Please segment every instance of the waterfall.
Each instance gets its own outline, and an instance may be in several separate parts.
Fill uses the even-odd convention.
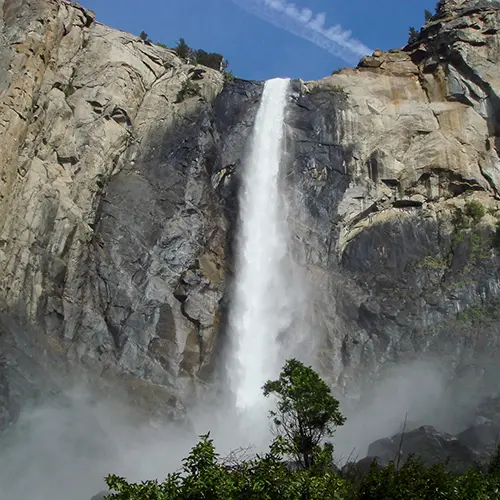
[[[278,336],[290,321],[287,306],[286,278],[283,263],[287,255],[286,209],[280,187],[280,165],[283,151],[284,119],[288,93],[289,79],[274,79],[266,82],[254,126],[250,151],[245,161],[240,196],[240,219],[237,243],[237,253],[235,289],[230,314],[230,326],[232,337],[232,351],[230,371],[231,387],[236,397],[237,409],[244,411],[259,405],[263,398],[262,385],[270,378],[278,375],[281,364]]]

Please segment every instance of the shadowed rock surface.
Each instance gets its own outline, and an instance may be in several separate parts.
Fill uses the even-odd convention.
[[[408,422],[404,431],[387,438],[378,439],[369,445],[366,457],[356,462],[349,460],[343,468],[343,473],[349,475],[364,475],[369,472],[373,461],[380,467],[384,467],[392,461],[397,468],[403,466],[410,457],[420,461],[426,466],[446,463],[449,470],[458,473],[464,473],[472,467],[487,467],[497,452],[500,441],[500,421],[497,416],[500,406],[498,397],[489,399],[479,406],[477,416],[473,425],[455,435],[448,434],[428,425],[415,428]],[[493,419],[487,418],[486,415],[493,416]]]
[[[399,462],[402,466],[410,456],[420,459],[426,466],[430,466],[448,461],[448,467],[455,472],[463,473],[478,462],[479,457],[472,449],[455,437],[438,431],[430,426],[423,426],[417,429],[407,432],[403,437],[399,434],[389,438],[379,440],[371,444],[368,451],[369,457],[377,457],[377,462],[383,466],[392,461],[397,462],[399,457]]]
[[[0,426],[15,418],[18,406],[42,387],[55,390],[71,378],[99,378],[100,390],[115,394],[119,387],[146,414],[179,418],[216,375],[221,377],[225,317],[232,266],[232,246],[237,220],[238,175],[262,90],[262,83],[238,80],[224,87],[222,74],[209,68],[189,66],[168,50],[98,23],[92,13],[78,5],[56,0],[4,0],[0,21],[0,308],[5,321],[0,338],[4,360],[0,369]],[[437,360],[455,386],[473,389],[450,391],[455,406],[469,408],[494,391],[499,372],[500,258],[493,241],[499,215],[500,7],[498,2],[447,1],[421,31],[417,40],[400,51],[376,52],[358,65],[316,82],[293,81],[287,118],[287,161],[285,176],[295,257],[301,268],[301,289],[307,298],[308,310],[297,310],[297,319],[284,336],[293,336],[300,352],[320,352],[311,359],[342,393],[357,397],[388,367],[423,357]],[[178,98],[187,81],[196,85],[193,92]],[[479,215],[470,208],[472,199],[483,208]]]

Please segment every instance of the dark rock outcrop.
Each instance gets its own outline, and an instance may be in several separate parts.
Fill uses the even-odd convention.
[[[390,438],[381,439],[376,441],[369,446],[368,457],[376,457],[378,463],[383,466],[392,461],[402,466],[410,457],[418,458],[427,466],[448,462],[449,469],[458,472],[464,472],[473,466],[479,463],[479,456],[474,450],[456,437],[439,431],[430,426],[423,426],[408,432],[403,435],[398,434]]]

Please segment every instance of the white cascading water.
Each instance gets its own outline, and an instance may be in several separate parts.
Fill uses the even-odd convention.
[[[263,399],[262,386],[268,379],[277,376],[282,362],[279,353],[278,335],[288,324],[286,301],[287,291],[282,263],[287,253],[286,215],[280,187],[279,173],[283,150],[284,122],[289,83],[288,79],[274,79],[266,81],[254,127],[251,148],[244,165],[240,199],[240,227],[238,236],[237,263],[234,298],[231,305],[230,322],[233,342],[230,371],[232,389],[235,395],[238,410],[245,411],[261,404]]]

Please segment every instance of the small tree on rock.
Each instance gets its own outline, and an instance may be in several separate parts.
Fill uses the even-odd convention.
[[[345,417],[339,412],[339,401],[332,396],[330,388],[311,367],[306,366],[296,359],[291,359],[285,363],[278,379],[273,381],[267,381],[263,388],[265,396],[273,395],[277,397],[277,410],[269,412],[277,434],[277,441],[281,444],[283,451],[295,457],[303,467],[310,468],[314,462],[314,455],[322,439],[333,434],[336,426],[344,425]]]
[[[408,43],[410,43],[410,44],[414,42],[418,39],[419,34],[417,30],[413,27],[410,27],[409,30],[409,34]]]
[[[178,56],[182,59],[188,60],[191,56],[193,51],[192,50],[187,44],[184,39],[185,38],[180,38],[177,45],[174,50],[175,50]]]
[[[428,22],[432,19],[433,15],[429,10],[425,9],[424,11],[425,21]]]

